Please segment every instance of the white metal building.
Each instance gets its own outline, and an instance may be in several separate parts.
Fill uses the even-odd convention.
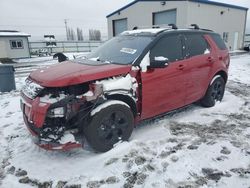
[[[28,38],[31,35],[22,32],[5,30],[0,30],[0,58],[23,58],[30,57],[29,45]]]
[[[151,27],[154,25],[158,25],[174,23],[180,28],[188,28],[192,24],[197,24],[200,28],[204,28],[213,30],[216,32],[220,33],[230,50],[235,50],[243,47],[246,25],[247,14],[248,8],[205,0],[168,0],[164,1],[160,0],[136,0],[131,3],[115,11],[107,16],[108,26],[108,32],[109,38],[115,36],[125,30],[130,30],[136,27]]]

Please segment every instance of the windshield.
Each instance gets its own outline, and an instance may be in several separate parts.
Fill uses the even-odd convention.
[[[87,56],[86,58],[90,60],[96,61],[107,62],[105,63],[124,64],[129,64],[133,63],[135,59],[139,57],[142,52],[146,47],[153,39],[152,37],[140,36],[118,36],[108,41],[101,46],[95,51]]]

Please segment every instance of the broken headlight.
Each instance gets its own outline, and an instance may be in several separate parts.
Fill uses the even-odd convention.
[[[40,97],[40,104],[51,104],[51,105],[55,104],[57,106],[51,107],[53,108],[49,109],[47,116],[52,118],[59,117],[64,117],[66,113],[66,109],[65,107],[66,105],[61,106],[60,104],[58,107],[57,103],[63,100],[69,96],[67,95],[62,92],[58,92],[57,94],[48,94],[42,97]]]
[[[42,97],[40,97],[40,102],[45,103],[47,103],[52,104],[60,101],[66,98],[68,95],[67,95],[62,92],[55,94],[49,94],[45,95]]]
[[[59,107],[57,108],[56,108],[49,110],[47,116],[52,118],[53,116],[53,118],[56,117],[64,117],[65,115],[65,107]]]
[[[25,85],[23,86],[21,90],[28,98],[32,99],[36,98],[39,94],[44,88],[45,87],[43,87],[29,79],[26,79],[25,81]]]

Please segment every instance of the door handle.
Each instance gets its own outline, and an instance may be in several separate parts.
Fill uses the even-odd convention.
[[[178,65],[177,69],[179,70],[183,70],[185,67],[185,65],[181,64],[179,65]]]
[[[208,57],[207,60],[208,62],[213,63],[214,62],[214,58],[212,57]]]

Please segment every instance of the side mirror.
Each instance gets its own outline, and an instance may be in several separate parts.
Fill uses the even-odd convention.
[[[166,58],[161,56],[159,57],[155,57],[153,61],[152,59],[150,62],[150,64],[149,68],[164,68],[168,66],[168,62],[169,62],[168,58]]]

